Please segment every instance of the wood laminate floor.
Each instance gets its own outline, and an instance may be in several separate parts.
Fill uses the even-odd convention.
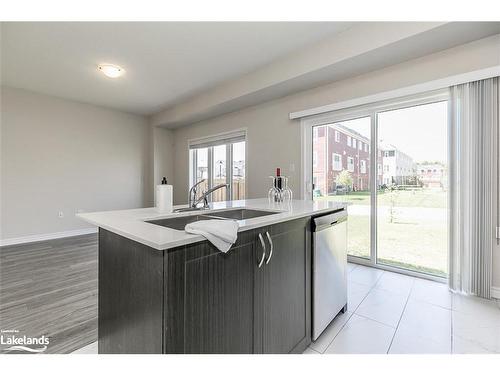
[[[97,310],[98,272],[97,234],[87,235],[5,247],[0,247],[0,330],[18,330],[17,337],[24,336],[37,337],[44,335],[50,338],[50,343],[45,353],[68,353],[85,346],[97,340]],[[0,350],[4,350],[7,346],[1,345]]]

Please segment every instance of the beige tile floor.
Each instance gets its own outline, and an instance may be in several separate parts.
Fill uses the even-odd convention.
[[[500,302],[456,295],[449,292],[445,284],[420,279],[350,263],[348,269],[348,312],[337,316],[318,339],[305,350],[303,354],[323,354],[336,353],[401,354],[500,353]],[[72,353],[78,354],[97,354],[97,343],[93,343]]]
[[[500,353],[500,302],[471,297],[467,297],[450,293],[446,285],[439,283],[411,277],[354,264],[349,264],[348,275],[348,313],[338,315],[318,339],[303,353],[308,354],[351,353],[428,354],[439,353],[443,354],[458,353]]]

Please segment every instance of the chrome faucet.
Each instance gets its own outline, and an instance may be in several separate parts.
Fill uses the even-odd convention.
[[[203,193],[201,197],[191,202],[190,207],[195,208],[196,208],[199,203],[203,201],[203,208],[205,209],[209,208],[208,200],[208,196],[215,191],[224,187],[228,188],[229,189],[230,188],[229,184],[225,183],[224,184],[220,184],[210,189]]]
[[[198,188],[199,185],[206,181],[206,179],[202,179],[191,187],[189,191],[189,193],[188,204],[189,208],[195,208],[196,206],[197,205],[192,203],[196,200],[196,199]]]
[[[208,195],[219,189],[225,187],[230,188],[229,184],[221,184],[214,187],[210,189],[203,193],[201,197],[197,199],[198,186],[207,180],[202,179],[190,188],[189,192],[188,203],[188,208],[179,208],[174,210],[174,212],[183,212],[194,211],[204,209],[209,209],[208,199]],[[203,202],[203,207],[198,207],[199,202]]]

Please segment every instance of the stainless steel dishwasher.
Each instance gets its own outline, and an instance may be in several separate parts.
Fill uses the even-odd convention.
[[[313,218],[312,222],[313,240],[313,314],[312,340],[316,340],[324,330],[341,310],[344,314],[347,308],[347,210],[343,209],[329,214]]]

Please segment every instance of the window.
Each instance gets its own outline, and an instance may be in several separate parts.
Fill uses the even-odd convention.
[[[353,138],[352,141],[352,146],[355,150],[357,146],[356,143],[356,139]]]
[[[246,141],[242,141],[240,142],[232,143],[232,150],[231,154],[232,162],[232,170],[231,199],[234,200],[239,200],[245,198],[246,182]]]
[[[360,163],[360,170],[362,174],[365,174],[366,172],[366,162],[365,160],[361,160]]]
[[[350,136],[347,136],[347,144],[350,148],[351,147],[351,143],[352,145],[351,140],[352,140]]]
[[[342,170],[342,159],[341,155],[334,153],[332,155],[333,164],[332,162],[332,170],[338,171]]]
[[[200,185],[199,192],[207,191],[210,188],[220,184],[228,184],[230,189],[222,188],[217,190],[209,196],[209,200],[214,201],[237,200],[245,198],[246,184],[246,131],[237,131],[237,132],[191,141],[189,142],[190,164],[190,187],[202,180],[206,180]]]
[[[199,148],[199,149],[191,151],[191,156],[193,160],[194,176],[194,182],[199,182],[197,181],[205,180],[199,187],[201,192],[208,189],[208,148]],[[191,182],[191,187],[193,184]]]
[[[359,141],[358,142],[358,146],[359,150],[363,150],[363,142]]]
[[[364,150],[365,152],[369,152],[369,149],[368,144],[365,144],[364,146]]]
[[[384,170],[385,172],[389,172],[389,168],[390,170],[389,165],[384,165]]]
[[[354,172],[354,159],[351,157],[347,157],[347,170],[350,172]]]
[[[335,130],[335,140],[336,142],[340,142],[340,135],[339,131]]]
[[[382,173],[382,166],[381,164],[377,164],[377,171],[378,175],[381,175]]]

